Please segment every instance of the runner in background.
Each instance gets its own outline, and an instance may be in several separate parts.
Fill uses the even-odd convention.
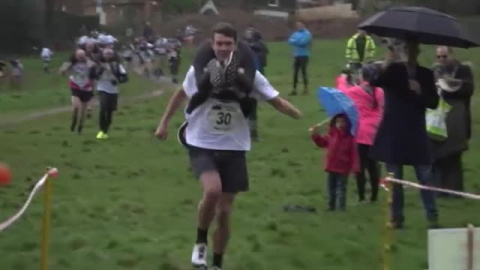
[[[50,71],[49,66],[51,59],[53,56],[53,52],[48,48],[47,47],[43,47],[40,55],[43,61],[43,68],[45,73],[49,73]]]
[[[103,50],[100,60],[100,63],[93,68],[92,76],[97,82],[97,90],[99,94],[100,105],[99,122],[100,130],[97,135],[96,139],[108,139],[108,132],[113,119],[113,112],[117,109],[118,95],[119,91],[118,84],[126,83],[128,80],[127,74],[125,68],[118,62],[112,49],[108,48]]]
[[[71,91],[72,113],[72,120],[70,130],[73,132],[77,131],[79,134],[82,133],[87,105],[89,101],[93,99],[93,84],[91,70],[95,63],[87,58],[84,50],[78,48],[75,53],[68,62],[64,63],[60,70],[60,74],[64,75],[68,73],[69,75],[68,84]]]

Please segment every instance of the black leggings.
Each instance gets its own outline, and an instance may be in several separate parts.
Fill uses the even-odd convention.
[[[361,201],[365,200],[365,188],[367,179],[366,176],[366,172],[367,170],[370,178],[371,192],[371,201],[376,201],[378,196],[379,182],[380,181],[379,176],[380,172],[379,171],[379,163],[371,158],[370,158],[369,154],[370,150],[370,145],[358,144],[358,153],[359,155],[361,168],[359,173],[356,174],[357,186],[358,190],[359,200]]]
[[[294,60],[294,71],[293,86],[293,90],[296,90],[297,88],[298,79],[299,71],[301,71],[303,79],[305,92],[308,88],[307,65],[308,65],[309,57],[307,56],[296,56]]]
[[[100,107],[99,123],[101,131],[105,133],[108,133],[109,128],[112,122],[112,118],[113,114],[117,107],[117,100],[118,96],[117,94],[113,94],[107,93],[103,91],[99,91]]]

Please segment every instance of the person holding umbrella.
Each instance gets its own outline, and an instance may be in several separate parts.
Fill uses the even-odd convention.
[[[320,133],[320,127],[328,121],[328,119],[310,128],[311,138],[318,147],[327,149],[327,154],[325,162],[325,170],[328,174],[327,188],[329,196],[328,207],[328,211],[345,210],[346,204],[346,190],[348,177],[350,173],[357,173],[359,169],[357,147],[355,137],[358,126],[358,112],[352,99],[338,89],[326,87],[320,87],[317,92],[318,99],[329,117],[331,117],[330,126],[328,133],[322,136]]]
[[[432,166],[433,160],[426,128],[426,108],[435,109],[439,102],[433,71],[419,65],[417,60],[420,52],[419,44],[426,44],[443,45],[466,48],[479,46],[479,43],[468,36],[468,32],[458,20],[448,15],[431,9],[419,7],[395,7],[375,14],[360,24],[358,28],[382,37],[402,39],[408,42],[403,46],[389,46],[389,57],[383,65],[383,71],[374,84],[384,89],[385,97],[385,107],[382,121],[379,127],[377,135],[371,150],[372,158],[385,162],[389,172],[394,173],[395,178],[401,179],[403,175],[403,165],[410,165],[414,167],[417,178],[421,184],[429,186],[432,182]],[[404,205],[403,186],[397,184],[393,186],[393,197],[391,213],[391,225],[395,228],[403,228],[404,220],[403,209]],[[438,227],[438,214],[433,191],[421,190],[421,196],[429,225],[433,228]]]
[[[357,173],[359,169],[358,160],[357,148],[354,136],[349,132],[351,124],[348,118],[345,114],[337,114],[331,119],[328,134],[321,135],[320,130],[320,126],[314,126],[311,130],[311,137],[313,141],[318,147],[327,149],[325,164],[325,170],[328,174],[327,188],[328,192],[328,211],[333,211],[337,210],[344,211],[346,207],[347,181],[350,173]]]
[[[372,84],[384,89],[385,103],[383,118],[378,130],[377,135],[371,149],[371,157],[376,160],[385,162],[387,171],[393,173],[396,179],[403,179],[403,166],[408,165],[413,166],[418,180],[422,185],[432,185],[432,159],[426,127],[425,113],[427,108],[433,109],[437,107],[439,98],[436,92],[436,88],[432,71],[419,65],[417,61],[420,51],[418,42],[411,40],[405,44],[406,54],[406,62],[398,61],[403,58],[398,52],[390,51],[389,56],[378,79]],[[392,227],[397,228],[403,228],[404,218],[403,211],[404,203],[403,186],[395,183],[393,187],[392,218]],[[426,210],[429,227],[438,227],[438,214],[433,191],[421,190],[421,198]]]

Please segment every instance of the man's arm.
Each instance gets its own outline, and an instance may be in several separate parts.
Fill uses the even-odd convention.
[[[169,101],[166,109],[160,121],[160,125],[165,124],[163,125],[168,125],[169,122],[171,118],[178,109],[187,98],[186,94],[183,88],[183,87],[174,92]]]
[[[289,102],[281,97],[278,96],[268,101],[276,110],[295,119],[299,119],[302,117],[302,113]]]
[[[267,79],[257,70],[255,74],[254,85],[254,89],[260,96],[261,100],[267,101],[269,103],[278,111],[291,117],[295,119],[299,119],[302,115],[300,111],[296,108],[289,102],[280,97],[278,91],[276,91]]]
[[[167,137],[168,132],[168,125],[171,118],[179,107],[180,107],[187,96],[183,88],[180,88],[174,93],[170,99],[166,109],[155,132],[155,136],[164,141]]]

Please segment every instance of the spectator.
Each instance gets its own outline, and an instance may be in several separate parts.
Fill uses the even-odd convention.
[[[348,62],[353,69],[358,70],[364,62],[374,59],[376,47],[374,41],[364,30],[360,30],[348,40],[346,50],[346,58]]]
[[[456,59],[451,48],[442,46],[437,48],[436,52],[438,60],[438,64],[434,69],[435,77],[440,95],[451,107],[446,119],[447,133],[447,138],[443,141],[433,141],[434,159],[433,171],[435,176],[436,183],[439,187],[457,191],[464,191],[463,179],[462,156],[464,151],[468,150],[468,142],[471,137],[471,115],[470,106],[471,100],[474,90],[474,83],[472,71],[469,66],[461,63]],[[438,194],[441,196],[448,196],[448,194]]]
[[[298,74],[300,70],[303,76],[304,88],[304,94],[308,94],[308,83],[307,68],[309,59],[311,52],[312,36],[310,32],[306,29],[306,26],[303,22],[299,21],[295,24],[297,29],[290,37],[288,42],[294,49],[294,70],[293,85],[293,89],[290,95],[297,95],[297,90]]]
[[[336,88],[343,92],[352,99],[359,114],[359,125],[356,136],[356,140],[358,148],[358,152],[360,159],[360,170],[356,175],[357,189],[360,203],[365,201],[365,187],[367,179],[366,174],[368,172],[371,188],[371,193],[370,202],[377,202],[380,176],[379,166],[378,162],[370,157],[369,153],[382,117],[384,105],[384,94],[381,88],[371,86],[378,74],[378,68],[374,65],[367,65],[362,67],[360,74],[359,83],[356,85],[350,86],[347,79],[348,75],[344,73],[337,78]]]
[[[403,179],[403,165],[413,165],[418,181],[424,185],[432,185],[432,156],[426,129],[426,122],[425,118],[426,108],[436,108],[439,100],[436,90],[433,71],[419,65],[417,59],[420,52],[419,44],[411,40],[401,46],[401,50],[398,54],[398,48],[390,48],[389,57],[383,67],[384,69],[374,84],[384,89],[385,97],[385,104],[383,119],[379,127],[371,152],[371,158],[386,163],[387,171],[393,173],[395,178]],[[403,185],[393,184],[393,197],[391,213],[391,225],[395,228],[399,229],[403,228],[404,220],[403,210],[404,202]],[[426,190],[419,191],[426,211],[429,227],[434,228],[438,226],[438,215],[434,193]],[[406,62],[398,61],[403,54]]]
[[[346,206],[347,182],[350,173],[356,173],[358,170],[358,159],[355,139],[350,133],[350,123],[347,117],[343,113],[333,117],[330,123],[330,128],[328,134],[322,136],[319,131],[320,127],[317,125],[311,128],[311,135],[312,139],[318,147],[327,149],[327,153],[325,163],[325,170],[328,174],[328,180],[327,184],[328,190],[328,210],[331,211],[339,210],[344,211]]]
[[[267,64],[267,59],[268,49],[264,41],[260,32],[251,27],[246,30],[245,37],[245,41],[248,43],[254,54],[255,58],[256,69],[263,75],[265,74],[265,67]],[[259,141],[258,134],[258,129],[257,114],[258,106],[256,101],[255,101],[249,121],[251,135],[251,139],[255,141]]]
[[[45,47],[43,47],[41,53],[41,57],[43,61],[44,72],[47,73],[49,73],[49,66],[51,59],[53,55],[53,53],[49,48]]]

